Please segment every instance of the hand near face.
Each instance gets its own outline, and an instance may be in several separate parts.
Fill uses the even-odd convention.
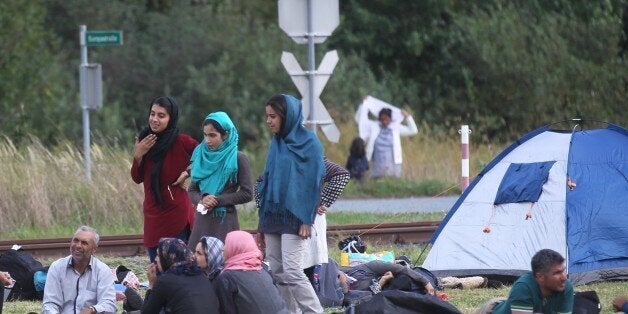
[[[263,233],[259,232],[256,235],[256,243],[259,249],[263,252],[265,249],[265,238]]]
[[[13,282],[13,280],[9,273],[7,272],[0,271],[0,282],[5,286],[11,285]]]
[[[149,287],[151,288],[153,287],[157,277],[157,268],[156,264],[152,263],[154,264],[150,264],[147,269],[147,275],[149,283]]]
[[[134,159],[139,162],[142,158],[155,144],[157,140],[157,136],[154,134],[149,134],[140,141],[136,136],[136,138],[134,148]]]

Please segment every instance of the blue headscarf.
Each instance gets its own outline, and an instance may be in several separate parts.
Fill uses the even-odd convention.
[[[259,213],[261,222],[287,223],[294,228],[298,228],[302,224],[313,224],[317,206],[320,200],[322,182],[325,171],[322,146],[314,134],[302,126],[302,109],[301,102],[293,96],[283,95],[286,101],[286,115],[284,119],[281,134],[275,134],[271,142],[268,153],[267,160],[258,189],[260,197],[260,206]]]
[[[235,126],[229,117],[225,112],[215,112],[209,114],[204,121],[212,120],[217,122],[228,134],[227,138],[223,140],[222,144],[214,150],[209,149],[205,142],[201,142],[195,149],[191,158],[191,178],[192,182],[197,183],[202,194],[219,195],[228,183],[237,182],[238,164],[237,160],[238,148],[238,132]],[[226,214],[226,208],[223,206],[212,209],[214,216],[219,216],[223,221]]]

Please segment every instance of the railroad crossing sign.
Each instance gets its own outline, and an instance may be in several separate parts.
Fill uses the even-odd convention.
[[[303,115],[306,121],[315,124],[320,124],[323,132],[331,142],[338,142],[340,133],[333,120],[322,102],[319,98],[332,73],[339,59],[337,51],[333,50],[326,53],[317,71],[314,72],[314,93],[312,98],[309,94],[309,73],[303,70],[292,53],[286,52],[282,53],[281,61],[302,96]],[[314,104],[310,107],[310,99],[314,99]],[[313,108],[313,116],[310,112],[310,108]]]
[[[283,51],[281,60],[301,94],[304,117],[316,134],[316,124],[321,124],[321,128],[329,140],[333,142],[339,142],[339,131],[319,97],[333,70],[338,61],[337,51],[328,52],[321,63],[320,71],[316,71],[315,60],[315,44],[324,42],[327,38],[339,24],[339,9],[338,0],[278,0],[279,25],[297,44],[308,44],[308,64],[307,71],[303,71],[293,55]]]

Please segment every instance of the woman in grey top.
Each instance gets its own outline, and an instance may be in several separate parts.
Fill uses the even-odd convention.
[[[213,283],[219,299],[221,313],[244,313],[248,314],[263,313],[289,313],[270,275],[262,266],[262,254],[251,234],[244,231],[234,231],[227,234],[224,249],[224,257],[225,261],[223,269]]]

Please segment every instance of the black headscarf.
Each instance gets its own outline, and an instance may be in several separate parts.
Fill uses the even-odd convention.
[[[157,140],[154,146],[147,152],[146,157],[153,161],[153,165],[151,170],[150,189],[154,199],[160,206],[163,202],[163,198],[160,191],[161,179],[160,175],[162,168],[165,156],[172,145],[179,135],[179,130],[177,125],[179,114],[178,106],[174,99],[168,96],[162,96],[154,99],[149,105],[149,115],[152,108],[153,104],[157,104],[166,109],[170,116],[169,122],[165,130],[159,133],[155,133],[151,130],[150,125],[143,129],[139,134],[139,140],[141,140],[150,134],[156,134]]]

